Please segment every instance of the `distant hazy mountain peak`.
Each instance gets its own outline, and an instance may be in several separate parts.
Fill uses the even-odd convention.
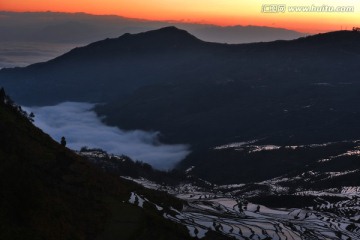
[[[198,42],[202,41],[200,40],[188,32],[184,30],[178,28],[174,26],[170,26],[158,29],[140,33],[134,34],[125,34],[120,37],[120,39],[123,38],[130,38],[132,37],[140,40],[153,41],[153,40],[157,41],[161,40],[181,43],[186,42]]]

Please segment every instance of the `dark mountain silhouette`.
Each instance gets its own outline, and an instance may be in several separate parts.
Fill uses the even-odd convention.
[[[114,176],[95,167],[86,160],[57,143],[39,129],[33,126],[28,116],[9,100],[1,89],[0,96],[0,182],[1,189],[0,196],[0,224],[2,229],[0,233],[0,239],[55,239],[178,239],[189,239],[186,228],[166,220],[154,209],[144,207],[143,209],[127,203],[132,191],[140,192],[150,198],[156,198],[170,206],[181,207],[181,202],[170,197],[164,193],[149,191],[131,183],[120,179],[118,175]]]
[[[295,39],[305,35],[302,33],[286,29],[269,27],[249,26],[228,26],[224,27],[206,24],[198,24],[182,22],[152,21],[128,18],[112,15],[93,15],[82,13],[38,12],[8,12],[0,11],[1,22],[0,23],[0,68],[11,67],[21,67],[36,63],[50,60],[76,47],[84,45],[107,38],[114,38],[126,33],[137,33],[162,28],[170,24],[186,30],[195,36],[205,41],[231,43],[263,42],[267,41]]]
[[[175,73],[181,74],[183,67],[191,66],[188,59],[195,55],[206,55],[206,49],[202,50],[202,42],[186,32],[171,27],[156,31],[135,35],[126,34],[116,39],[109,39],[91,44],[82,48],[77,48],[64,55],[46,63],[35,64],[26,68],[4,69],[2,71],[5,82],[3,83],[18,102],[30,104],[40,104],[59,101],[63,101],[65,96],[68,100],[108,101],[120,95],[126,95],[141,86],[162,81],[166,79],[178,78]],[[16,80],[25,81],[20,84]]]
[[[265,143],[291,144],[323,142],[358,138],[360,130],[360,107],[356,104],[359,100],[360,33],[355,31],[342,31],[316,35],[291,41],[277,41],[273,42],[235,45],[209,43],[201,41],[184,31],[171,27],[134,35],[126,34],[116,39],[108,39],[75,49],[66,54],[46,63],[32,65],[26,68],[6,69],[0,71],[0,84],[6,86],[17,101],[24,104],[49,104],[62,101],[88,101],[106,103],[96,109],[98,113],[107,116],[107,123],[129,129],[160,130],[163,134],[163,141],[190,143],[194,151],[189,158],[196,162],[202,159],[202,153],[212,147],[226,143],[257,139]],[[187,161],[185,167],[192,164]]]

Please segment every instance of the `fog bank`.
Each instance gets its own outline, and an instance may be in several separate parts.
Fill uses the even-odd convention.
[[[65,136],[67,143],[67,147],[77,150],[84,146],[91,148],[100,148],[110,153],[121,155],[122,154],[126,155],[135,160],[139,160],[150,164],[155,168],[163,170],[171,169],[189,153],[189,149],[187,145],[169,145],[163,144],[158,141],[158,132],[147,132],[139,130],[129,131],[124,131],[116,127],[105,126],[93,110],[94,104],[74,102],[65,102],[54,106],[36,107],[23,107],[26,111],[35,113],[34,124],[48,134],[57,141],[60,141],[61,137]]]

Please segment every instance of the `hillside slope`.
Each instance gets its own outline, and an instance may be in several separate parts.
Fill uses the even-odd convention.
[[[142,193],[150,199],[157,197],[159,201],[181,207],[175,200],[163,194],[145,190],[138,186],[105,173],[90,164],[82,158],[57,143],[39,129],[34,127],[28,117],[23,113],[0,91],[0,187],[0,239],[103,239],[189,239],[186,228],[166,220],[152,208],[140,208],[128,203],[132,191],[137,191]]]

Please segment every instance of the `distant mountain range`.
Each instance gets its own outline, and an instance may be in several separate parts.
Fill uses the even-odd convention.
[[[186,30],[203,40],[213,42],[235,43],[258,42],[278,40],[291,40],[305,35],[302,33],[286,29],[269,27],[253,26],[232,26],[224,27],[206,24],[201,24],[163,21],[152,21],[126,18],[118,16],[96,15],[81,13],[34,12],[0,12],[0,68],[11,67],[20,67],[27,66],[34,63],[47,61],[60,55],[76,47],[84,45],[107,38],[114,38],[126,33],[138,33],[173,25]]]
[[[0,12],[1,19],[0,26],[0,42],[10,41],[13,42],[35,42],[58,43],[73,43],[82,44],[100,40],[109,37],[116,37],[125,33],[137,33],[156,29],[170,25],[173,25],[186,30],[203,40],[212,42],[237,43],[295,39],[305,34],[281,28],[254,26],[236,26],[224,27],[207,24],[203,24],[161,21],[152,21],[139,19],[135,19],[112,15],[93,15],[82,13],[33,12]]]
[[[97,107],[96,111],[101,115],[107,115],[106,123],[128,129],[160,130],[163,134],[162,141],[173,143],[191,143],[193,152],[182,164],[183,168],[198,164],[202,165],[214,156],[204,158],[212,148],[229,143],[253,140],[258,140],[257,144],[299,145],[344,140],[358,139],[360,130],[360,108],[356,103],[360,101],[358,91],[360,84],[360,32],[350,31],[342,31],[316,35],[289,41],[232,45],[203,42],[187,32],[173,27],[167,28],[136,34],[125,34],[118,38],[105,40],[93,43],[85,47],[75,49],[46,63],[35,64],[25,68],[4,69],[0,71],[0,82],[14,98],[18,102],[28,105],[34,104],[47,105],[64,101],[78,101],[101,102],[106,104]],[[231,179],[245,180],[246,168],[242,169],[242,155],[237,153],[230,158],[238,160],[234,166],[238,171],[229,172]],[[210,178],[217,179],[223,173],[217,172],[217,162],[212,160],[208,162],[206,175]],[[285,162],[278,168],[278,174],[286,173],[293,164]],[[255,166],[257,162],[249,162]]]

